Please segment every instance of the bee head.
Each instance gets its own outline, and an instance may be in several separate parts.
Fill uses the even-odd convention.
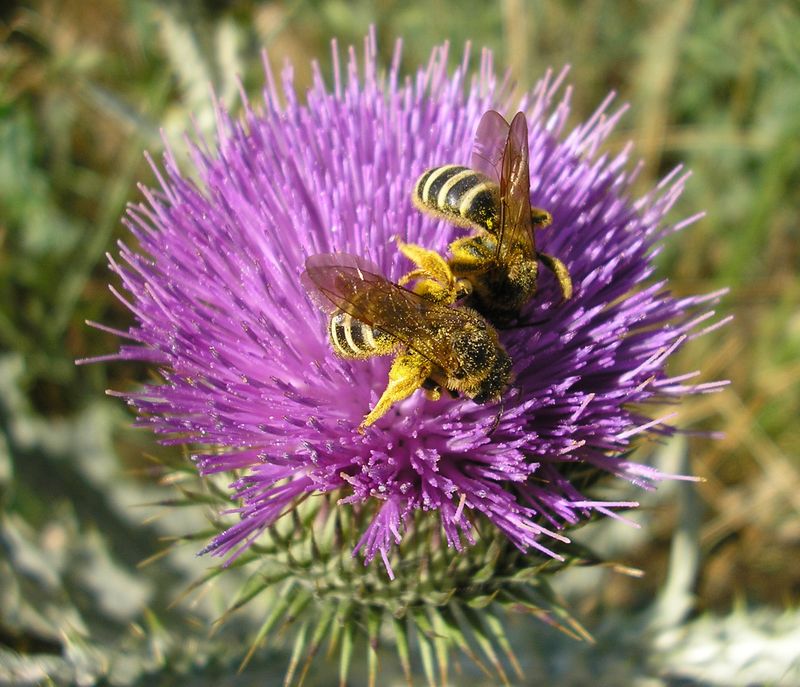
[[[453,341],[453,347],[460,363],[459,369],[466,376],[471,377],[481,373],[485,369],[490,358],[493,354],[495,345],[487,324],[481,319],[477,318],[465,327]]]
[[[477,392],[473,397],[474,402],[481,404],[498,399],[508,386],[510,380],[512,363],[510,358],[503,348],[497,348],[496,353],[484,377],[477,388]]]

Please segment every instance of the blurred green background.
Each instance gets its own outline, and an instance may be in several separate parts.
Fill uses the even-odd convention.
[[[162,511],[133,505],[167,497],[148,455],[179,462],[180,454],[157,446],[149,434],[128,429],[133,417],[103,390],[133,388],[148,372],[134,363],[75,367],[73,360],[116,350],[116,338],[85,326],[86,318],[126,329],[130,316],[109,294],[105,254],[124,233],[120,221],[126,202],[139,199],[136,183],[154,181],[141,151],[160,154],[163,135],[176,143],[194,114],[201,130],[212,125],[208,84],[235,109],[237,73],[253,96],[262,85],[261,47],[276,68],[287,58],[294,63],[300,91],[309,83],[311,58],[329,74],[331,37],[359,46],[371,23],[376,26],[381,57],[387,64],[397,36],[404,39],[403,63],[407,73],[426,61],[433,46],[449,39],[455,63],[466,41],[493,49],[498,66],[508,65],[521,88],[530,87],[548,66],[572,65],[572,124],[589,115],[611,89],[632,106],[608,145],[616,151],[630,139],[646,167],[638,185],[643,192],[680,161],[695,173],[672,215],[676,219],[705,209],[707,217],[669,242],[658,268],[680,295],[731,287],[719,311],[736,316],[730,325],[690,344],[673,363],[673,372],[702,369],[701,380],[731,379],[726,392],[692,399],[679,409],[682,427],[724,432],[723,439],[688,438],[689,470],[706,480],[696,486],[695,549],[701,568],[691,584],[697,613],[725,617],[738,607],[779,611],[795,607],[800,589],[800,268],[800,7],[796,2],[655,0],[649,2],[590,0],[583,2],[436,0],[421,2],[318,0],[287,2],[148,2],[144,0],[44,0],[34,3],[6,3],[0,11],[0,455],[2,517],[0,646],[6,666],[36,655],[52,677],[65,646],[121,656],[126,643],[148,636],[148,671],[185,670],[199,660],[180,645],[190,633],[203,650],[208,619],[224,608],[226,593],[222,584],[204,609],[165,610],[177,587],[208,567],[208,561],[172,556],[138,570],[137,564],[164,546],[157,538],[204,526],[187,513],[145,522]],[[673,530],[685,515],[670,497],[649,504],[646,533],[620,558],[646,571],[644,580],[612,577],[574,603],[579,617],[607,608],[637,610],[662,587]],[[166,619],[187,633],[177,640]]]

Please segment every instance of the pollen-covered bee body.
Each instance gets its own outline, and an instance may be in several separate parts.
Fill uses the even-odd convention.
[[[339,253],[316,255],[309,257],[301,281],[311,296],[329,315],[328,333],[332,347],[337,354],[349,358],[367,358],[376,355],[395,354],[386,390],[359,427],[360,432],[381,417],[396,403],[423,387],[432,399],[439,398],[442,388],[462,393],[480,403],[498,399],[509,382],[511,371],[511,361],[501,344],[494,328],[473,309],[454,307],[424,297],[386,279],[376,266],[356,256]]]
[[[496,252],[497,238],[487,233],[481,233],[475,236],[465,237],[454,242],[450,245],[451,257],[448,264],[455,275],[470,282],[471,286],[469,303],[493,322],[503,324],[514,318],[535,293],[537,285],[538,271],[537,261],[526,259],[521,252],[512,253],[506,262],[500,264],[493,258]]]
[[[424,212],[447,219],[454,224],[477,229],[475,234],[454,241],[450,246],[451,257],[448,264],[455,278],[468,280],[472,287],[468,303],[495,324],[504,324],[516,318],[537,292],[538,262],[542,262],[557,278],[564,300],[572,296],[572,283],[566,267],[558,258],[536,251],[534,230],[548,226],[553,220],[548,211],[531,206],[528,155],[528,131],[525,116],[521,111],[514,118],[510,126],[498,112],[488,111],[482,118],[476,133],[471,166],[446,165],[426,171],[419,179],[412,194],[413,203]],[[419,289],[425,289],[425,277],[417,272],[415,278]]]

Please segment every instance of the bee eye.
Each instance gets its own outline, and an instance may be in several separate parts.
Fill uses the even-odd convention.
[[[466,375],[465,371],[461,368],[459,368],[453,373],[453,377],[460,380],[465,379]]]

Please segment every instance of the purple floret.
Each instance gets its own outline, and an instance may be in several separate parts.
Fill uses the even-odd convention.
[[[406,533],[412,513],[421,509],[439,518],[448,544],[458,549],[474,540],[474,519],[483,514],[523,550],[533,548],[558,557],[549,547],[562,528],[629,503],[593,502],[568,479],[576,466],[611,473],[646,487],[665,476],[624,457],[643,433],[671,433],[667,418],[651,419],[642,406],[718,389],[719,383],[689,385],[665,372],[666,361],[713,314],[705,310],[720,294],[683,298],[671,296],[664,280],[652,282],[653,259],[663,238],[698,219],[668,224],[664,217],[680,195],[687,175],[676,170],[645,198],[633,199],[630,188],[637,169],[629,164],[629,148],[614,157],[597,152],[625,108],[607,114],[610,97],[585,124],[566,132],[570,90],[562,86],[565,73],[546,75],[523,102],[513,101],[494,75],[489,53],[483,53],[479,74],[470,79],[467,61],[448,75],[446,47],[435,50],[428,65],[404,80],[399,73],[400,47],[387,74],[378,74],[374,36],[368,37],[360,69],[354,50],[341,70],[337,60],[330,88],[317,69],[305,103],[297,98],[288,66],[278,87],[268,69],[263,105],[245,102],[242,122],[219,110],[216,144],[192,146],[193,171],[180,171],[172,153],[165,154],[158,189],[144,190],[145,202],[130,208],[126,222],[139,247],[120,246],[120,260],[110,260],[126,295],[119,295],[136,319],[115,359],[147,361],[157,367],[164,382],[122,395],[136,407],[140,425],[151,427],[165,443],[204,446],[194,459],[201,474],[240,471],[230,490],[240,521],[214,539],[205,550],[232,560],[304,495],[337,491],[343,508],[372,508],[376,515],[356,548],[368,562],[380,553],[391,576],[390,554]],[[501,404],[479,405],[465,398],[430,401],[418,391],[361,435],[355,430],[386,385],[390,357],[351,362],[336,357],[327,341],[325,317],[309,299],[298,279],[308,255],[341,250],[372,260],[394,281],[411,268],[392,242],[393,235],[445,253],[450,242],[465,232],[415,210],[409,198],[416,178],[427,168],[446,163],[468,163],[477,122],[488,108],[510,116],[524,110],[530,126],[531,202],[552,212],[553,226],[537,234],[537,248],[566,262],[575,287],[574,297],[564,304],[554,276],[541,269],[538,294],[523,314],[524,326],[501,331],[501,338],[514,362],[514,381]]]

